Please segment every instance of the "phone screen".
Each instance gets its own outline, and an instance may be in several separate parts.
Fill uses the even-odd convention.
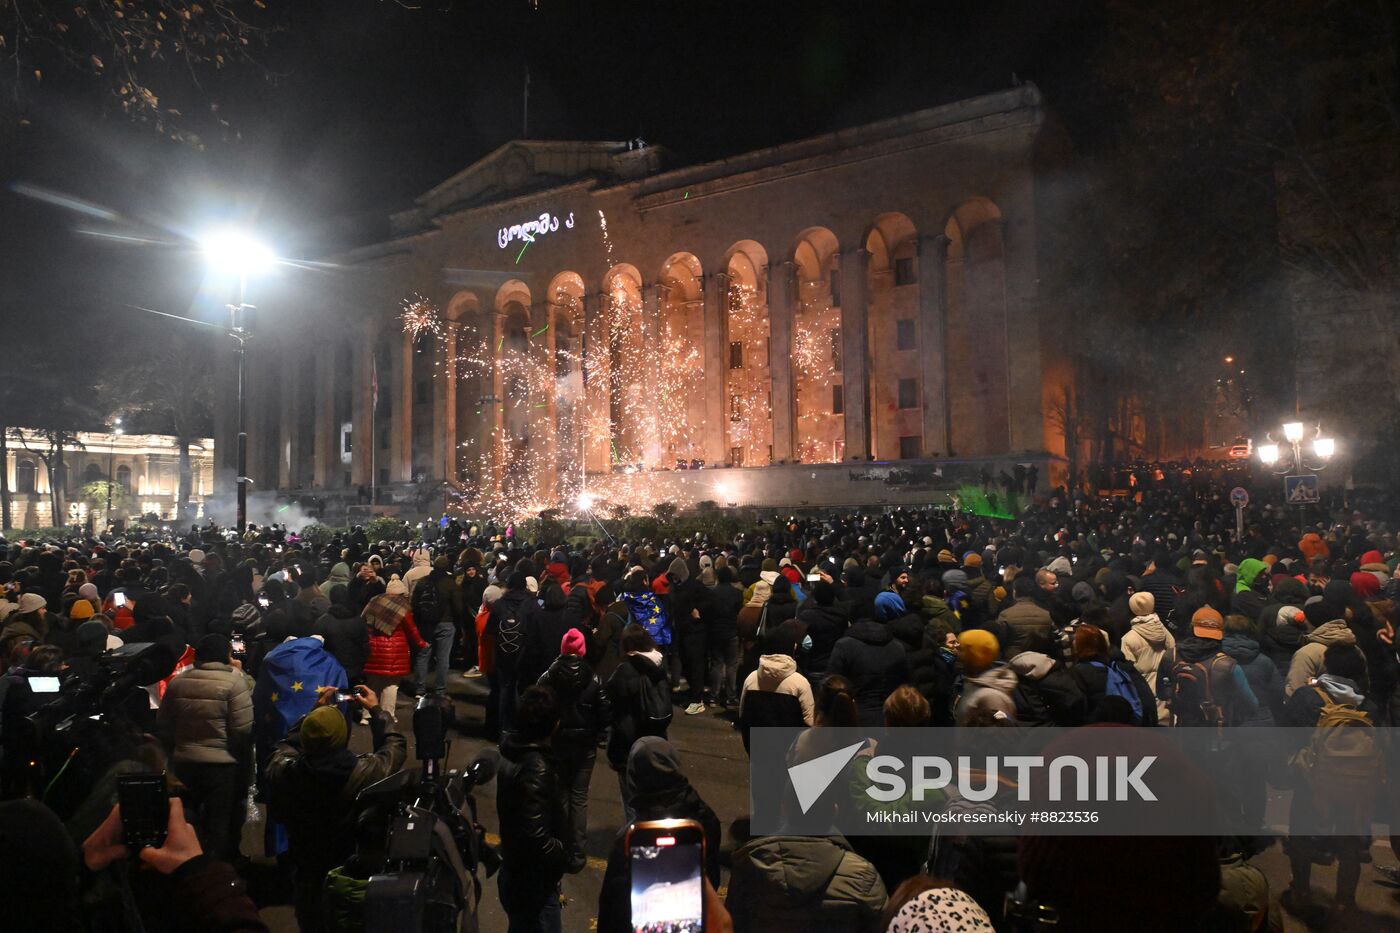
[[[126,845],[135,849],[148,846],[157,848],[164,844],[169,818],[169,807],[165,775],[160,773],[121,774],[118,778],[118,798]]]
[[[28,678],[28,685],[33,693],[57,693],[60,689],[60,681],[58,677],[52,676],[32,676]]]
[[[822,579],[820,573],[812,573],[807,575],[808,582],[818,582]]]
[[[231,653],[240,655],[246,653],[246,644],[244,638],[238,634],[230,638]]]
[[[258,603],[263,609],[269,608],[270,604],[269,598],[265,596],[258,596]]]
[[[669,933],[702,933],[704,920],[703,866],[704,862],[703,830],[693,821],[659,821],[651,826],[639,822],[628,835],[629,860],[631,871],[631,927],[635,933],[662,931]]]
[[[118,608],[124,607],[126,604],[126,595],[122,592],[118,592],[113,595],[113,605]]]

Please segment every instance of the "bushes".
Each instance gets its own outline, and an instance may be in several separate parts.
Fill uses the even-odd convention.
[[[336,529],[318,522],[313,522],[303,527],[298,534],[300,538],[318,552],[324,549],[338,533],[342,533],[344,529]]]
[[[365,527],[365,533],[370,541],[381,541],[404,542],[414,540],[417,536],[416,532],[410,526],[398,519],[390,517],[379,517],[370,521]]]

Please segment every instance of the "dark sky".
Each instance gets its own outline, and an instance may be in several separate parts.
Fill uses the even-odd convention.
[[[12,194],[15,183],[31,183],[111,207],[124,217],[107,230],[193,232],[221,215],[259,228],[288,255],[313,256],[331,246],[376,238],[385,214],[520,133],[525,67],[531,71],[530,137],[618,140],[638,136],[671,149],[680,164],[706,160],[1010,86],[1013,74],[1039,83],[1081,147],[1093,147],[1103,127],[1089,69],[1103,19],[1098,2],[887,3],[883,2],[595,2],[480,0],[405,10],[385,0],[274,0],[285,26],[258,55],[266,71],[246,66],[201,76],[202,91],[179,76],[161,75],[164,98],[189,115],[183,125],[209,140],[202,153],[130,124],[83,79],[59,77],[29,92],[29,123],[3,146],[5,193],[0,195],[0,319],[9,325],[109,330],[119,336],[134,326],[122,303],[188,308],[198,287],[199,263],[179,250],[124,245],[75,235],[89,218]],[[223,136],[208,132],[211,101],[231,127]]]

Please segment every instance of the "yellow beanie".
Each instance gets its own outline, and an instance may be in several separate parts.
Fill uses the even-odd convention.
[[[969,629],[959,634],[959,659],[967,673],[976,675],[990,667],[1000,658],[1000,645],[995,635],[983,629]]]

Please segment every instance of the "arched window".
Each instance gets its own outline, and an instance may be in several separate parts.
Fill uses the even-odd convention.
[[[796,423],[797,457],[803,463],[841,462],[844,458],[844,390],[841,347],[841,316],[839,286],[839,245],[833,233],[826,228],[814,227],[802,232],[792,258],[797,271],[796,296],[793,323],[793,364]]]
[[[104,478],[104,474],[100,466],[94,462],[90,462],[85,467],[83,473],[83,483],[85,484],[96,482],[101,482]]]
[[[132,491],[131,478],[131,470],[129,466],[122,465],[117,467],[116,474],[116,484],[126,495],[130,495]]]
[[[727,446],[736,465],[765,466],[771,462],[773,447],[770,342],[770,319],[767,298],[768,256],[762,245],[746,239],[731,247],[726,261],[727,289],[725,308],[725,339],[729,348],[726,392],[730,414],[726,427]]]
[[[36,488],[36,468],[34,462],[30,460],[21,460],[16,465],[16,493],[34,493]]]

